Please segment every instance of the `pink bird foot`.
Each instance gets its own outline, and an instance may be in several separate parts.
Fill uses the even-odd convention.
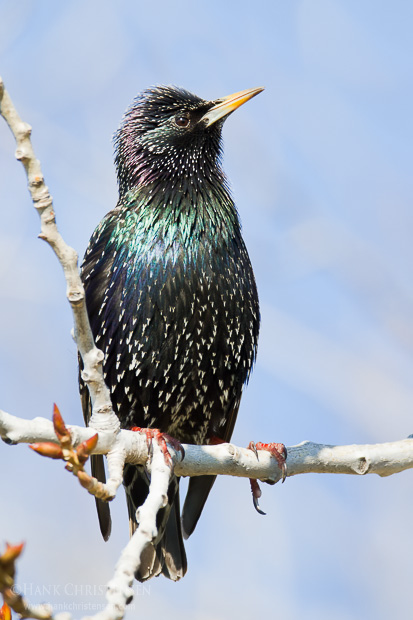
[[[287,451],[283,443],[270,443],[266,444],[261,442],[255,443],[251,441],[248,446],[248,449],[252,450],[257,458],[258,460],[258,451],[263,450],[268,451],[276,460],[282,472],[282,484],[285,480],[287,475],[287,466],[286,462],[287,456]],[[262,511],[259,505],[259,501],[258,501],[262,494],[258,481],[255,479],[250,479],[251,490],[252,494],[254,507],[259,514],[265,515],[266,513]],[[267,483],[274,484],[274,483],[268,480]]]
[[[176,439],[165,433],[162,433],[159,429],[136,427],[131,427],[129,430],[136,432],[143,432],[146,434],[148,450],[150,446],[152,441],[156,440],[158,444],[161,449],[165,459],[165,462],[169,465],[171,464],[172,460],[171,456],[168,450],[168,443],[177,451],[181,452],[182,458],[183,459],[185,455],[185,451],[181,443]]]

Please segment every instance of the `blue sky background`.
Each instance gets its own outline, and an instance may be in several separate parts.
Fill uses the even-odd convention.
[[[262,323],[258,361],[242,403],[233,441],[245,446],[251,439],[295,444],[305,439],[338,444],[392,441],[413,434],[413,213],[412,209],[413,5],[409,0],[308,0],[237,2],[107,2],[88,0],[67,2],[0,1],[0,62],[2,76],[23,118],[33,125],[33,142],[55,202],[58,224],[65,239],[82,255],[94,227],[118,199],[110,140],[125,109],[140,90],[152,84],[178,84],[209,100],[246,88],[265,86],[267,90],[235,113],[224,127],[225,169],[231,182],[260,292]],[[288,479],[284,486],[265,487],[261,503],[268,516],[262,518],[253,510],[248,482],[224,477],[217,482],[194,536],[187,542],[189,572],[178,585],[161,578],[137,588],[134,606],[128,617],[160,618],[162,614],[183,620],[221,620],[266,614],[286,620],[336,620],[404,618],[410,614],[413,561],[411,472],[385,479],[311,475]],[[14,142],[5,124],[0,122],[0,327],[0,407],[21,417],[50,416],[55,400],[68,423],[83,423],[77,391],[76,351],[70,336],[71,320],[61,269],[48,247],[36,238],[40,224],[30,202],[22,169],[14,159]],[[80,616],[105,602],[102,592],[128,534],[125,501],[121,495],[113,503],[114,531],[107,545],[100,539],[93,501],[63,469],[63,465],[41,459],[24,446],[0,446],[0,541],[28,541],[17,579],[33,601],[47,600]]]

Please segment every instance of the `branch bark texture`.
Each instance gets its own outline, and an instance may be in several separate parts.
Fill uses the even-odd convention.
[[[383,477],[413,468],[413,439],[407,438],[399,441],[375,444],[337,446],[322,444],[306,441],[294,446],[287,447],[287,477],[308,473],[322,473],[363,475],[373,473]],[[214,475],[226,475],[278,482],[281,478],[281,472],[277,461],[267,451],[258,451],[258,459],[252,450],[231,444],[210,445],[202,446],[183,444],[185,455],[183,459],[178,451],[175,457],[175,474],[181,476]],[[97,444],[92,454],[118,454],[122,463],[138,464],[145,465],[151,457],[152,447],[148,445],[145,434],[121,429],[116,436],[109,432],[100,432]],[[44,418],[25,420],[0,410],[0,436],[8,443],[32,443],[48,441],[57,442],[52,422]],[[96,429],[68,425],[75,447],[95,434]],[[169,446],[169,450],[174,454],[173,446]]]

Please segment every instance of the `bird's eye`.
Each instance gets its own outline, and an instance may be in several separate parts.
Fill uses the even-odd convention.
[[[175,119],[175,124],[179,127],[186,127],[189,125],[189,121],[190,122],[188,117],[184,115],[176,115],[174,121]]]

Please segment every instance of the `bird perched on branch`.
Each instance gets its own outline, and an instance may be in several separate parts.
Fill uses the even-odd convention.
[[[221,165],[221,134],[224,121],[234,110],[264,89],[260,88],[242,91],[221,99],[206,101],[182,89],[161,86],[142,92],[127,111],[115,136],[115,159],[119,189],[119,198],[116,208],[105,216],[91,237],[82,266],[88,312],[96,344],[104,353],[104,377],[112,395],[113,406],[123,428],[141,427],[161,430],[181,442],[196,444],[230,440],[240,403],[243,386],[247,382],[256,354],[260,319],[257,291],[250,260],[242,238],[239,218]],[[172,479],[168,494],[168,504],[157,517],[158,537],[146,550],[136,577],[143,580],[162,573],[175,581],[183,576],[187,566],[182,534],[187,537],[193,532],[215,478],[211,475],[191,478],[180,521],[178,478]],[[126,464],[124,474],[131,533],[137,528],[136,511],[148,495],[149,477],[144,467]],[[105,540],[109,537],[111,527],[109,505],[97,500],[100,527]],[[103,456],[92,456],[92,474],[104,481]],[[86,423],[91,415],[89,395],[81,381],[83,409]]]

